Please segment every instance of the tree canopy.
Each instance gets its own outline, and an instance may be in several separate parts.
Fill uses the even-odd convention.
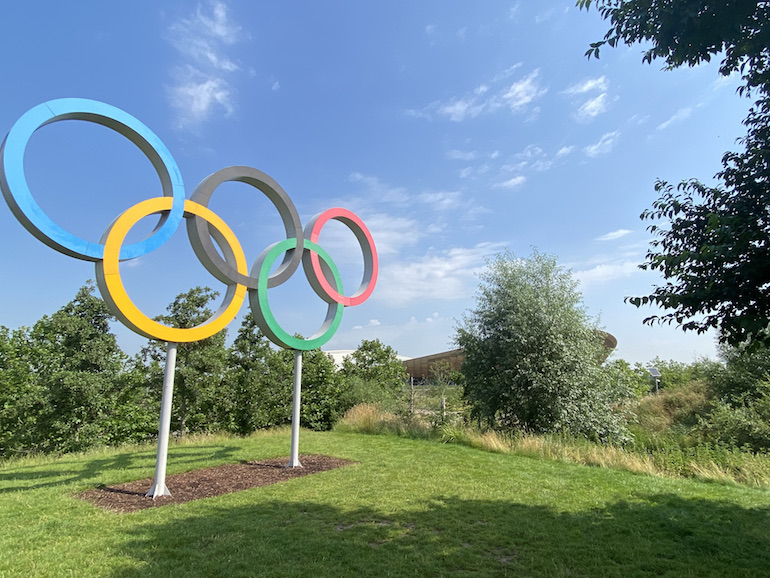
[[[123,353],[109,327],[114,318],[104,302],[94,294],[94,284],[89,282],[77,292],[73,300],[51,315],[45,315],[30,328],[8,329],[0,324],[0,459],[20,453],[81,451],[94,446],[148,441],[157,436],[159,409],[167,344],[150,339],[140,353],[130,358]],[[245,436],[259,429],[291,423],[294,356],[292,351],[273,349],[249,312],[244,319],[232,345],[226,348],[224,331],[202,341],[178,345],[173,408],[173,426],[178,433],[225,430]],[[393,349],[376,341],[364,341],[353,355],[358,365],[347,362],[347,371],[338,371],[330,357],[319,350],[303,352],[301,425],[312,429],[327,430],[355,403],[393,398],[402,393],[403,366]],[[207,320],[212,315],[208,307],[217,294],[212,289],[197,287],[177,296],[158,320],[174,327],[190,328]]]
[[[389,410],[399,412],[406,412],[406,399],[404,386],[407,376],[405,367],[392,347],[384,344],[378,339],[362,341],[359,346],[351,355],[344,358],[340,374],[345,383],[345,395],[348,400],[347,405],[352,406],[359,403],[380,403]]]
[[[174,380],[174,399],[171,425],[182,435],[188,431],[203,431],[217,426],[210,421],[217,401],[217,392],[223,381],[226,362],[226,329],[203,340],[177,344],[177,364]],[[207,287],[197,287],[178,295],[167,307],[167,314],[159,316],[155,319],[171,327],[188,328],[202,324],[213,315],[208,305],[219,294]],[[160,392],[163,376],[161,364],[165,362],[166,343],[151,340],[141,354],[151,362],[149,377],[156,389]]]
[[[764,88],[768,82],[768,64],[770,56],[770,32],[767,27],[770,8],[766,2],[753,0],[723,0],[719,2],[703,0],[578,0],[576,5],[587,10],[594,5],[602,17],[610,22],[610,27],[602,40],[591,43],[586,55],[599,57],[601,47],[605,45],[613,47],[620,43],[630,45],[645,41],[652,44],[643,54],[643,61],[648,63],[662,58],[669,69],[685,65],[691,66],[710,61],[713,56],[724,54],[719,73],[726,76],[738,71],[742,73],[746,88]]]
[[[113,318],[105,303],[93,294],[94,286],[90,283],[78,290],[75,298],[50,316],[44,315],[31,329],[21,328],[12,331],[0,326],[0,454],[29,451],[78,451],[99,443],[109,443],[116,435],[115,411],[121,400],[133,392],[131,385],[119,377],[124,374],[127,360],[109,329],[109,323]]]
[[[590,319],[582,303],[582,297],[570,272],[557,265],[555,257],[535,252],[528,258],[522,259],[507,251],[496,257],[482,275],[474,309],[466,313],[458,328],[456,339],[467,355],[461,371],[465,374],[465,395],[471,406],[472,416],[492,427],[536,433],[563,432],[592,438],[621,440],[625,434],[622,422],[611,406],[629,394],[608,377],[601,367],[603,340],[598,337],[596,324]]]
[[[718,329],[721,341],[734,345],[741,343],[770,344],[770,213],[770,27],[770,6],[767,2],[740,0],[709,2],[705,0],[578,0],[578,6],[588,9],[592,4],[611,25],[603,39],[590,45],[586,55],[598,57],[602,46],[651,42],[643,57],[645,63],[662,58],[669,69],[685,65],[694,66],[721,54],[720,75],[739,73],[743,79],[738,93],[755,98],[754,103],[743,123],[747,129],[742,152],[726,152],[722,160],[723,169],[716,174],[717,186],[709,186],[695,179],[683,181],[677,187],[659,179],[655,186],[661,197],[640,218],[654,222],[648,227],[656,236],[647,253],[643,269],[660,271],[666,283],[655,287],[650,295],[628,298],[636,306],[652,304],[672,311],[645,319],[646,323],[675,323],[683,329],[703,332],[711,328]]]

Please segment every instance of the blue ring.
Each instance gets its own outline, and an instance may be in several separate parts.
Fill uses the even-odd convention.
[[[165,243],[177,229],[183,218],[185,197],[183,181],[176,162],[162,141],[147,127],[132,116],[113,106],[89,99],[68,98],[49,101],[27,111],[13,126],[0,147],[0,189],[12,212],[27,230],[48,246],[70,256],[89,261],[98,261],[103,258],[104,244],[96,242],[90,242],[68,232],[50,219],[33,198],[24,173],[23,162],[25,150],[33,133],[41,127],[54,122],[71,119],[90,121],[114,130],[132,142],[148,157],[161,181],[163,195],[173,197],[172,209],[163,217],[151,235],[142,241],[124,246],[120,253],[120,259],[131,259],[147,254]]]

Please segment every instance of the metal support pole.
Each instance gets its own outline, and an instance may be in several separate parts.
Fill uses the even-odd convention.
[[[414,417],[415,394],[414,381],[414,377],[410,376],[410,398],[409,413],[410,417]]]
[[[302,350],[295,350],[294,373],[293,407],[292,416],[292,428],[291,453],[290,460],[286,467],[302,467],[298,455],[299,434],[300,420],[300,402],[301,384],[302,362]]]
[[[171,415],[177,347],[177,343],[168,342],[164,374],[159,427],[158,447],[157,451],[154,484],[146,495],[154,499],[159,496],[171,496],[165,482]]]

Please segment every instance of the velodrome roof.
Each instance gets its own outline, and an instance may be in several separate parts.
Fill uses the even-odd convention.
[[[446,362],[450,368],[459,371],[465,358],[465,352],[461,349],[454,349],[448,351],[415,358],[407,359],[403,361],[409,376],[415,379],[427,379],[430,375],[430,371],[434,364],[441,362]],[[603,339],[606,351],[606,355],[603,362],[617,346],[617,339],[612,335],[606,332],[598,332]]]

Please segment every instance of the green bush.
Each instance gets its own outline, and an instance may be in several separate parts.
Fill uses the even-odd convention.
[[[408,396],[405,389],[407,375],[404,365],[398,358],[397,353],[392,347],[382,344],[378,339],[373,340],[363,340],[357,349],[349,356],[344,359],[339,374],[342,382],[345,411],[359,404],[377,404],[386,411],[404,415],[408,412]]]
[[[726,402],[737,401],[744,403],[746,399],[763,395],[765,390],[762,384],[770,379],[770,348],[760,348],[750,351],[743,348],[722,347],[719,354],[725,362],[724,366],[716,367],[711,373],[710,377],[716,396]]]
[[[615,371],[600,366],[606,352],[594,321],[590,319],[571,273],[558,265],[555,258],[535,251],[529,258],[518,258],[508,251],[498,255],[481,276],[475,308],[466,313],[457,331],[457,343],[464,349],[466,356],[462,369],[466,379],[465,392],[473,418],[495,429],[536,433],[560,432],[603,441],[626,439],[625,418],[618,410],[619,403],[632,395],[624,380],[618,380]]]
[[[706,420],[702,419],[698,427],[699,432],[706,440],[750,448],[754,451],[762,451],[770,449],[770,392],[765,392],[760,395],[745,396],[742,404],[734,400],[729,403],[722,401],[718,402]],[[770,387],[770,383],[763,382],[765,388]]]
[[[628,362],[622,359],[613,359],[605,362],[604,367],[610,378],[615,380],[624,389],[633,393],[633,397],[640,398],[650,392],[650,379],[648,371],[638,363],[632,367]]]
[[[704,358],[691,363],[687,363],[670,360],[663,360],[657,357],[644,366],[639,364],[635,365],[640,374],[646,373],[648,369],[654,367],[658,369],[661,374],[658,385],[658,390],[672,390],[687,387],[691,382],[699,380],[710,380],[716,372],[723,368],[722,364]],[[647,373],[651,391],[655,391],[654,379]]]

